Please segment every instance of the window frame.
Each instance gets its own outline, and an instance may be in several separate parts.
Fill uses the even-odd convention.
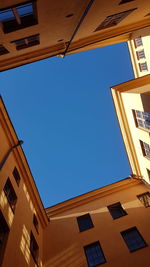
[[[16,50],[21,51],[19,50],[25,49],[30,47],[35,46],[40,44],[40,37],[39,39],[40,35],[39,34],[35,34],[30,36],[29,36],[19,39],[11,41],[11,43],[15,44]],[[26,41],[30,41],[27,39],[33,38],[31,37],[35,37],[35,40],[32,42],[26,43]],[[16,43],[20,41],[24,41],[24,43],[20,45],[19,45]]]
[[[147,122],[148,122],[150,123],[149,117],[148,119],[146,119],[143,117],[146,116],[148,114],[150,117],[150,113],[142,111],[136,110],[132,110],[133,115],[135,122],[136,127],[145,131],[146,131],[150,132],[150,127]],[[140,114],[138,117],[138,113],[140,113]]]
[[[128,215],[126,211],[122,206],[120,202],[117,202],[112,204],[108,206],[107,207],[109,212],[113,219],[114,220],[118,219],[127,215]],[[117,211],[117,205],[118,207],[118,211],[120,211],[120,216],[115,215],[115,212],[113,215],[113,211],[114,213],[116,209]]]
[[[146,242],[143,237],[139,231],[136,227],[131,227],[133,228],[130,228],[126,230],[125,230],[120,233],[126,245],[130,252],[134,252],[140,249],[144,248],[148,246]],[[124,235],[133,231],[134,231],[137,233],[137,237],[143,242],[143,245],[138,247],[139,248],[131,248],[131,243],[128,243],[126,239],[125,241]],[[133,237],[132,240],[133,242]]]
[[[37,12],[36,5],[36,0],[30,0],[21,3],[9,6],[5,8],[1,8],[0,11],[1,12],[5,11],[10,10],[13,12],[14,16],[14,19],[10,19],[3,21],[0,22],[3,26],[3,32],[6,34],[32,26],[38,24]],[[32,8],[33,12],[30,14],[22,15],[22,16],[18,14],[18,12],[17,7],[19,10],[19,6],[20,7],[31,3],[32,4]],[[13,9],[17,9],[16,10],[16,14],[14,14],[15,12],[14,13]]]
[[[33,217],[33,224],[35,228],[37,233],[39,234],[39,223],[37,217],[37,216],[34,212]]]
[[[94,227],[94,225],[91,217],[89,213],[79,216],[76,218],[78,226],[80,232],[83,232],[90,229]],[[84,225],[84,220],[87,220],[86,223],[89,219],[89,225],[87,224]]]
[[[137,197],[144,207],[146,208],[150,207],[150,192],[146,191],[148,192],[145,192],[139,195],[137,195]],[[145,196],[146,198],[149,197],[149,201],[147,198],[147,204],[144,198],[143,199],[141,198]]]
[[[84,251],[88,266],[89,267],[94,267],[98,266],[107,262],[103,251],[99,241],[95,241],[97,242],[94,242],[85,246],[84,247]],[[91,259],[91,255],[93,256],[93,262],[95,259],[93,255],[95,254],[92,255],[92,253],[90,254],[88,250],[88,248],[92,248],[91,249],[92,252],[95,245],[95,250],[96,254],[98,254],[97,251],[98,248],[100,255],[99,253],[99,257],[102,257],[103,261],[104,262],[95,263],[93,266],[93,264],[91,265],[89,261],[89,255]]]
[[[141,147],[144,158],[145,156],[149,161],[150,159],[150,155],[147,154],[146,151],[149,151],[150,154],[150,149],[150,145],[143,141],[139,140],[140,142]],[[149,149],[145,149],[145,143],[149,148]]]
[[[31,230],[30,235],[30,251],[33,259],[36,265],[38,266],[39,252],[39,246]],[[33,248],[35,245],[36,249]],[[37,254],[37,255],[34,254],[38,253]]]
[[[8,177],[6,182],[3,188],[3,190],[4,192],[10,207],[11,207],[11,209],[13,212],[14,214],[16,207],[17,199],[17,195],[15,191],[9,178],[10,177]],[[12,194],[14,199],[13,200],[11,199],[12,197]]]
[[[6,47],[1,44],[0,45],[0,56],[4,55],[9,53],[8,49],[6,49]]]
[[[15,166],[12,173],[15,180],[18,186],[19,186],[21,179],[20,174],[16,166]]]

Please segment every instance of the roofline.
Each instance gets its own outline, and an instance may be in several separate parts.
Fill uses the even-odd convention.
[[[46,226],[49,221],[49,220],[45,211],[45,209],[42,201],[37,187],[33,176],[28,162],[22,147],[21,146],[17,147],[17,149],[16,149],[19,154],[20,157],[20,151],[23,157],[24,162],[23,162],[21,158],[21,161],[24,166],[24,163],[27,165],[27,168],[29,172],[30,176],[30,180],[32,180],[33,184],[33,188],[34,186],[38,197],[37,198],[35,194],[34,193],[34,198],[36,202],[37,206],[40,210],[43,218],[43,227],[44,225]],[[1,102],[7,117],[12,129],[14,134],[16,138],[16,141],[19,141],[17,134],[11,120],[6,108],[6,107],[3,100],[2,96],[0,94],[0,102]],[[9,126],[8,128],[10,129]],[[32,187],[31,183],[30,184]],[[40,201],[40,206],[39,204]],[[26,167],[25,168],[26,170]],[[29,183],[29,180],[28,181]]]
[[[52,217],[53,217],[63,212],[81,205],[86,204],[97,199],[98,198],[103,197],[107,195],[111,194],[120,190],[121,189],[125,189],[134,185],[137,184],[143,183],[144,182],[140,179],[135,177],[134,178],[128,177],[124,179],[118,181],[102,187],[88,192],[78,196],[72,198],[57,204],[46,208],[46,212],[49,218]]]

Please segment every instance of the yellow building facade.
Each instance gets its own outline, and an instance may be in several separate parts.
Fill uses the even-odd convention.
[[[42,267],[43,255],[43,231],[48,224],[48,220],[42,203],[35,184],[29,167],[21,146],[22,142],[19,141],[4,105],[2,99],[0,99],[0,130],[1,134],[0,143],[1,150],[0,157],[0,266],[7,267],[12,267],[19,266],[25,267],[30,266],[32,267],[37,266]]]
[[[132,65],[135,78],[143,76],[150,74],[150,48],[149,50],[150,42],[150,27],[147,27],[133,32],[132,33],[128,42],[129,51]]]
[[[129,81],[119,85],[112,87],[111,91],[121,131],[126,149],[132,171],[132,173],[144,179],[148,183],[150,183],[150,75],[148,75]]]
[[[80,266],[85,267],[87,266],[92,267],[101,265],[118,267],[122,266],[127,267],[142,267],[140,266],[146,267],[149,260],[150,247],[149,246],[150,239],[149,228],[149,208],[146,208],[146,202],[142,201],[145,199],[149,202],[150,198],[150,194],[146,185],[139,179],[128,178],[98,189],[46,209],[50,222],[44,233],[44,267],[56,267],[60,266],[65,267],[69,266],[76,267]]]
[[[55,1],[51,0],[47,1],[39,0],[28,1],[20,0],[4,0],[0,2],[0,71],[8,69],[56,55],[62,56],[95,48],[129,40],[131,33],[144,27],[150,26],[150,18],[149,16],[150,4],[149,0],[109,0],[105,1],[89,0],[77,0],[72,2],[68,0]]]

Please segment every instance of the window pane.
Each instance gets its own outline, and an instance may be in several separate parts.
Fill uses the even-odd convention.
[[[32,3],[31,3],[17,7],[17,10],[19,14],[21,17],[27,15],[34,13],[33,12],[33,10]]]
[[[79,228],[80,231],[84,231],[93,227],[93,223],[91,218],[90,215],[91,214],[85,214],[85,215],[77,217],[77,220]]]
[[[103,252],[100,246],[99,242],[94,242],[96,243],[93,243],[89,245],[84,247],[85,253],[89,267],[93,267],[103,263],[107,261],[106,260],[104,256]]]
[[[136,228],[135,226],[134,228],[132,228],[122,232],[121,234],[128,247],[130,251],[134,251],[138,249],[142,248],[146,246],[146,244],[144,240]]]
[[[13,15],[12,9],[6,9],[8,10],[0,11],[0,22],[1,22],[13,19],[15,18],[14,13]]]
[[[113,218],[114,219],[115,219],[119,218],[128,214],[126,212],[121,205],[121,203],[117,202],[119,203],[116,203],[112,205],[108,206],[108,209],[110,213]]]

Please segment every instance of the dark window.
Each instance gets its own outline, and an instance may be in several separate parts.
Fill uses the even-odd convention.
[[[3,9],[0,9],[0,21],[2,24],[4,33],[8,33],[24,28],[37,24],[37,21],[35,9],[35,2],[27,2],[22,4]]]
[[[119,5],[124,4],[135,0],[122,0],[119,4]]]
[[[137,51],[137,57],[138,59],[142,59],[145,58],[145,54],[144,49]]]
[[[39,40],[39,34],[35,34],[37,35],[31,35],[33,36],[26,37],[22,39],[17,39],[19,40],[12,41],[12,43],[15,43],[17,51],[18,50],[24,49],[26,48],[37,45],[40,43]]]
[[[147,245],[143,238],[139,232],[136,227],[132,227],[134,228],[131,228],[122,232],[121,233],[122,236],[128,248],[131,252],[138,250],[138,249],[146,247]]]
[[[150,192],[146,192],[146,193],[141,194],[137,196],[138,198],[141,202],[146,208],[149,207],[150,207]]]
[[[20,180],[21,180],[20,175],[16,167],[15,167],[13,171],[13,175],[18,186],[19,186]]]
[[[9,228],[1,211],[0,212],[0,267],[2,262],[2,261],[6,245],[9,232]]]
[[[135,118],[136,126],[142,128],[147,129],[145,130],[150,130],[150,113],[143,112],[138,110],[133,110],[133,114]]]
[[[115,219],[119,218],[128,214],[126,212],[121,205],[121,203],[119,202],[108,206],[108,209],[110,213],[114,220]]]
[[[142,38],[140,37],[138,37],[134,39],[135,48],[136,47],[138,47],[143,45],[142,40]]]
[[[97,31],[107,28],[114,26],[115,26],[119,23],[127,16],[136,9],[132,9],[130,10],[129,10],[119,13],[111,15],[107,17],[106,18],[96,29],[95,31]]]
[[[33,223],[38,234],[38,227],[39,227],[37,218],[35,214],[33,216]]]
[[[17,203],[17,197],[12,185],[9,178],[8,178],[6,183],[3,189],[8,201],[13,212],[15,211],[16,201]]]
[[[2,45],[0,45],[0,55],[3,55],[9,53],[9,51]]]
[[[140,140],[140,142],[142,150],[144,156],[150,158],[150,145]]]
[[[98,241],[97,242],[90,244],[84,247],[84,249],[87,261],[89,267],[92,267],[97,266],[106,262],[106,260],[104,256],[103,252]]]
[[[39,247],[34,237],[32,232],[31,231],[30,238],[30,251],[34,260],[35,263],[38,264],[39,248]]]
[[[92,220],[90,216],[90,214],[87,214],[77,217],[77,220],[80,232],[84,231],[93,227],[94,227],[93,224]]]
[[[144,63],[139,63],[140,72],[141,71],[148,71],[148,69],[147,62],[142,62]]]
[[[148,169],[147,168],[147,173],[150,180],[150,170]]]

